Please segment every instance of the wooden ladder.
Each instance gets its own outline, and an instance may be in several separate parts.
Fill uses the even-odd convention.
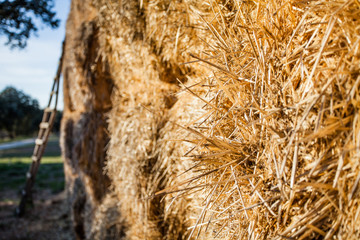
[[[29,170],[26,175],[26,183],[24,188],[21,193],[21,199],[18,208],[16,209],[16,213],[19,217],[24,215],[26,206],[33,203],[32,198],[32,188],[34,184],[36,176],[48,139],[50,133],[54,123],[57,110],[56,109],[58,101],[59,86],[62,69],[63,61],[65,46],[65,40],[62,45],[62,51],[57,70],[56,75],[54,79],[52,89],[50,95],[49,101],[47,106],[44,110],[42,121],[39,127],[38,137],[35,141],[35,145],[32,157],[32,162]]]

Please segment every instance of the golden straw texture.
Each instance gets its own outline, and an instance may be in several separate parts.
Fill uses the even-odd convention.
[[[211,69],[207,84],[202,85],[207,94],[203,97],[209,115],[193,124],[191,130],[197,140],[193,158],[197,165],[198,176],[190,178],[183,187],[176,186],[170,190],[200,189],[204,197],[200,205],[201,211],[194,225],[189,228],[191,237],[205,236],[225,239],[360,239],[359,181],[360,177],[359,101],[360,65],[360,3],[356,1],[209,1],[213,13],[206,16],[199,15],[215,43],[195,57]]]
[[[360,4],[358,0],[302,1],[298,0],[240,1],[231,0],[185,1],[158,0],[154,1],[92,1],[97,12],[96,27],[100,46],[96,59],[104,62],[114,85],[111,110],[107,113],[110,142],[107,147],[107,161],[105,170],[110,179],[113,192],[97,215],[101,218],[107,217],[106,205],[118,209],[119,215],[113,215],[126,239],[360,239],[360,197],[359,192],[360,170],[360,93]]]

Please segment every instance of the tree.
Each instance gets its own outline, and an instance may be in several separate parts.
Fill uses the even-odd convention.
[[[27,41],[32,34],[36,34],[38,28],[35,23],[34,19],[40,19],[43,24],[48,26],[54,29],[59,26],[60,20],[55,17],[56,14],[53,10],[54,5],[53,0],[0,0],[0,35],[4,35],[7,36],[8,40],[5,44],[10,46],[12,48],[16,47],[23,48],[27,46]]]
[[[28,135],[33,133],[38,130],[38,126],[41,120],[42,113],[39,107],[38,101],[32,98],[21,91],[16,89],[12,87],[6,87],[0,94],[0,130],[5,130],[9,134],[10,138],[14,138],[18,135]]]

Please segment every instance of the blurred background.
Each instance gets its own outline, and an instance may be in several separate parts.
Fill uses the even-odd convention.
[[[20,198],[19,194],[25,183],[25,175],[29,168],[37,134],[43,113],[43,109],[47,106],[61,51],[62,42],[65,36],[66,19],[70,9],[70,0],[22,1],[25,5],[20,7],[21,1],[11,1],[0,0],[0,9],[2,13],[0,21],[0,177],[0,233],[0,239],[16,239],[21,238],[21,234],[27,234],[25,230],[23,233],[11,230],[8,226],[16,224],[21,228],[20,220],[13,217],[14,207],[18,205]],[[59,144],[59,133],[63,107],[62,88],[60,87],[59,99],[57,107],[58,111],[53,129],[35,181],[34,192],[40,201],[44,201],[51,196],[61,193],[64,188],[64,177],[63,166]],[[29,29],[30,25],[26,25],[26,16],[31,20],[35,28],[26,36],[26,32],[22,32],[23,38],[19,41],[13,35],[13,40],[9,42],[10,36],[8,32],[12,30],[17,33],[21,32],[9,19],[14,15],[15,9],[19,9],[16,21],[25,20],[18,25]],[[36,11],[42,12],[41,6],[47,6],[51,14],[55,14],[53,18],[56,24],[50,25],[36,15]],[[33,217],[37,215],[38,210],[34,209]],[[45,231],[46,224],[41,223]],[[6,11],[11,12],[8,16]]]

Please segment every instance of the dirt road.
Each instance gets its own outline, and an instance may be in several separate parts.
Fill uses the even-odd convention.
[[[35,143],[35,138],[31,138],[33,139],[26,139],[18,141],[14,141],[14,142],[0,144],[0,150],[4,150],[9,149],[20,147],[33,144]]]

